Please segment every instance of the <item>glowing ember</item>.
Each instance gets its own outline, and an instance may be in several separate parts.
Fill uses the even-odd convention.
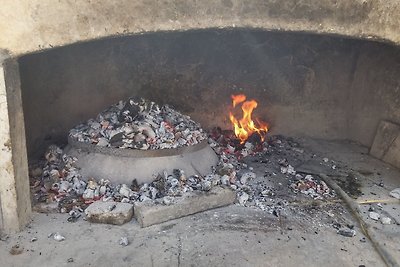
[[[240,139],[242,145],[253,133],[257,133],[260,137],[263,142],[264,138],[268,130],[268,124],[257,119],[255,123],[252,119],[252,114],[253,110],[257,107],[258,103],[254,100],[244,101],[246,100],[246,96],[242,94],[237,95],[232,95],[232,104],[234,109],[238,104],[242,103],[241,108],[243,112],[243,116],[240,120],[236,119],[231,111],[229,114],[230,119],[234,127],[234,132],[237,138]]]

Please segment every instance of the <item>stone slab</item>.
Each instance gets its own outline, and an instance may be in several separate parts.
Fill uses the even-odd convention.
[[[96,201],[89,206],[85,211],[86,217],[88,221],[95,223],[103,223],[108,224],[121,225],[131,220],[134,212],[133,205],[128,203]]]
[[[121,155],[117,153],[101,153],[93,153],[83,151],[72,146],[68,146],[65,150],[67,154],[74,156],[78,159],[77,164],[83,177],[95,177],[98,179],[107,179],[115,183],[120,183],[131,184],[132,180],[136,179],[139,184],[145,183],[149,183],[153,181],[153,174],[158,173],[163,173],[163,171],[171,172],[175,169],[180,169],[184,170],[187,176],[200,174],[205,175],[211,171],[212,167],[217,165],[218,161],[218,157],[210,146],[206,143],[197,150],[193,151],[187,148],[184,150],[178,150],[183,153],[169,156],[158,156],[150,157],[145,155],[149,153],[144,153],[144,157],[132,157],[128,155]],[[132,153],[136,151],[127,151]]]
[[[1,126],[0,131],[0,200],[0,230],[9,233],[21,230],[30,221],[31,211],[31,202],[29,186],[28,169],[26,149],[24,120],[21,95],[19,67],[17,60],[9,58],[0,63],[0,122]],[[0,60],[3,57],[0,52]]]
[[[383,158],[383,161],[388,163],[395,167],[400,168],[400,132],[399,134],[389,147],[386,153]]]
[[[379,159],[383,159],[389,148],[397,137],[399,136],[400,132],[400,126],[386,121],[381,121],[380,123],[372,145],[369,154]]]
[[[381,160],[394,166],[395,167],[400,168],[400,125],[385,121],[381,121],[378,128],[375,138],[370,150],[370,155],[371,155]]]
[[[389,194],[391,197],[395,198],[400,200],[400,188],[396,188],[392,190]]]
[[[231,190],[231,189],[219,187],[214,187],[210,192],[193,192],[183,197],[177,198],[175,202],[171,205],[155,204],[152,202],[147,202],[135,203],[135,217],[141,227],[145,227],[175,219],[193,214],[207,210],[232,204],[236,198],[236,193]]]
[[[40,213],[55,213],[59,212],[58,203],[59,202],[52,202],[48,203],[37,203],[33,205],[32,206],[32,211]]]
[[[351,1],[347,0],[291,1],[262,0],[254,1],[223,0],[185,1],[132,0],[104,1],[74,1],[74,6],[67,1],[41,0],[20,1],[10,0],[2,0],[0,23],[1,32],[0,39],[0,47],[10,50],[13,54],[17,55],[97,38],[102,38],[124,34],[131,35],[137,33],[178,30],[182,31],[209,28],[262,28],[270,31],[279,30],[284,31],[311,32],[383,40],[400,43],[400,34],[398,30],[400,18],[400,4],[398,0]]]

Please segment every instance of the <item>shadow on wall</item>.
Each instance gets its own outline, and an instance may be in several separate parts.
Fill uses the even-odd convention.
[[[227,113],[231,94],[241,92],[258,100],[259,106],[256,110],[257,115],[272,124],[274,132],[292,135],[303,135],[333,139],[352,139],[370,146],[378,122],[382,118],[400,122],[399,100],[400,77],[398,69],[400,62],[400,53],[398,48],[378,43],[324,36],[240,29],[230,30],[211,30],[176,32],[162,32],[100,40],[63,47],[36,54],[27,55],[19,58],[28,150],[30,157],[40,156],[49,143],[65,143],[68,130],[76,124],[94,116],[109,105],[131,96],[145,97],[162,104],[167,103],[198,120],[206,129],[215,126],[229,127]]]

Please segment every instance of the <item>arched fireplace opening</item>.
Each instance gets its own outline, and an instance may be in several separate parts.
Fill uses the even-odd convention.
[[[27,139],[28,154],[34,157],[43,154],[45,147],[52,143],[65,143],[68,130],[76,124],[94,116],[106,107],[130,96],[143,97],[161,104],[169,104],[198,121],[207,129],[217,126],[227,129],[232,128],[228,119],[228,111],[232,94],[243,93],[259,102],[255,114],[268,122],[273,133],[297,136],[306,136],[328,139],[348,139],[366,146],[371,146],[380,120],[400,122],[398,65],[400,61],[399,49],[395,46],[374,42],[337,37],[298,33],[270,32],[261,30],[233,29],[228,30],[212,29],[183,32],[162,32],[106,39],[75,44],[25,56],[19,59]]]
[[[11,194],[19,205],[12,211],[22,211],[23,215],[7,214],[0,209],[8,229],[18,229],[30,215],[30,191],[34,211],[68,213],[67,222],[77,222],[84,213],[90,222],[121,224],[130,221],[133,215],[142,228],[206,210],[235,203],[242,208],[249,207],[283,221],[285,215],[310,219],[315,216],[321,226],[334,227],[334,232],[351,238],[362,228],[343,227],[335,221],[349,219],[336,189],[328,181],[332,179],[361,205],[383,200],[392,205],[393,199],[376,199],[375,195],[396,197],[400,159],[400,78],[399,74],[400,50],[396,45],[346,37],[294,32],[273,32],[260,29],[236,28],[222,29],[210,28],[203,30],[171,31],[113,37],[76,43],[10,59],[4,64],[9,114],[17,113],[10,117],[10,136],[17,136],[21,142],[4,143],[4,151],[13,151],[12,161],[21,167],[14,170],[17,192]],[[124,204],[130,208],[125,217],[104,219],[103,215],[120,209]],[[382,224],[396,220],[397,213],[385,206],[382,210]],[[302,209],[302,205],[313,207],[319,201],[335,209],[314,214],[314,208]],[[27,151],[29,166],[29,188],[24,179]],[[99,209],[95,205],[109,205],[100,216],[92,213]],[[50,236],[58,242],[65,238],[57,233]],[[10,228],[14,219],[21,225]],[[133,124],[137,119],[148,124]],[[161,139],[172,132],[172,138]],[[150,123],[147,116],[155,116]],[[385,236],[388,245],[392,240]]]

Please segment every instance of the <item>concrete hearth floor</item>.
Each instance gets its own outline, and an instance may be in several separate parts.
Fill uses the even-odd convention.
[[[34,221],[29,229],[0,243],[1,266],[361,266],[384,266],[379,256],[368,241],[364,243],[360,242],[361,235],[352,238],[339,235],[332,229],[326,228],[316,232],[314,225],[299,220],[286,222],[281,232],[277,218],[263,212],[235,206],[230,206],[142,229],[135,220],[122,226],[114,226],[88,223],[84,221],[73,223],[66,222],[66,216],[61,214],[46,215],[42,214],[35,214]],[[67,240],[59,242],[47,237],[48,234],[57,231],[64,235]],[[21,255],[10,255],[9,251],[14,244],[19,244],[25,249]],[[131,243],[126,248],[118,244],[119,238],[126,235]],[[35,242],[29,242],[34,237],[39,239]],[[72,263],[67,262],[69,258],[74,258]]]
[[[208,211],[146,228],[140,228],[135,220],[121,226],[92,224],[81,219],[74,223],[67,222],[67,214],[34,214],[33,221],[27,229],[0,241],[0,266],[336,266],[386,266],[367,238],[363,243],[364,235],[351,215],[340,202],[328,203],[318,205],[305,201],[290,204],[286,211],[278,217],[263,211],[235,205]],[[359,177],[363,194],[358,200],[391,199],[388,194],[393,188],[400,187],[399,171],[367,155],[367,148],[348,142],[332,142],[304,139],[300,143],[304,149],[310,149],[322,156],[334,160],[339,164],[348,163],[353,170],[365,174]],[[379,240],[395,259],[400,263],[400,226],[395,223],[400,221],[400,205],[396,203],[379,206],[375,204],[362,206],[363,218],[377,231]],[[356,236],[348,238],[337,233],[331,222],[355,225]],[[379,214],[392,217],[392,225],[386,225],[368,218],[368,210],[372,206]],[[48,235],[57,232],[65,236],[65,241],[58,242]],[[20,255],[11,255],[10,251],[17,244],[23,249]],[[130,244],[126,247],[119,245],[119,239],[124,236],[128,237]],[[262,171],[255,163],[255,172]],[[33,243],[31,238],[38,238]]]

